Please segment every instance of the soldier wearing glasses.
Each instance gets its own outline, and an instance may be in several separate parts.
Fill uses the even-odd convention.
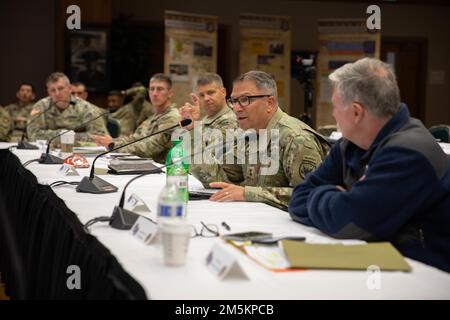
[[[248,201],[263,202],[287,210],[293,187],[305,180],[305,175],[315,169],[322,161],[329,149],[329,145],[324,138],[304,123],[282,111],[278,105],[277,96],[277,89],[275,81],[269,74],[261,71],[250,71],[236,78],[233,84],[233,88],[229,102],[237,118],[240,128],[244,130],[253,129],[257,131],[261,129],[266,129],[270,138],[271,129],[279,130],[279,152],[278,156],[279,160],[277,173],[269,175],[261,174],[263,165],[261,165],[259,156],[257,163],[253,164],[248,162],[248,145],[246,145],[245,156],[245,163],[241,165],[244,175],[244,181],[238,185],[222,182],[214,182],[209,185],[214,188],[222,188],[209,199],[215,201]]]

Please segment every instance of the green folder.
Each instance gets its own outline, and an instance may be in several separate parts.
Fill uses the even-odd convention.
[[[407,263],[401,254],[388,242],[371,243],[354,245],[332,244],[313,244],[295,241],[283,240],[282,245],[287,256],[292,268],[332,269],[342,269],[365,270],[370,266],[377,266],[382,270],[390,270],[411,271],[411,267]]]

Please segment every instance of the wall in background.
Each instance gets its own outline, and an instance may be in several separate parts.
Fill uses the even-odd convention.
[[[225,57],[232,78],[236,77],[238,68],[239,34],[239,13],[255,13],[291,16],[292,32],[292,50],[317,50],[318,42],[317,19],[324,18],[366,18],[365,10],[370,3],[341,2],[254,0],[239,1],[235,0],[206,2],[199,0],[167,0],[159,2],[151,2],[143,0],[137,0],[125,2],[120,0],[113,0],[113,17],[123,14],[128,15],[135,21],[163,21],[164,10],[174,10],[205,14],[219,15],[219,24],[227,26],[230,34],[230,43],[226,48],[226,52],[221,52]],[[450,123],[450,41],[450,6],[408,5],[387,4],[380,4],[382,24],[382,36],[423,37],[428,38],[427,78],[432,71],[443,71],[445,75],[444,84],[430,84],[427,79],[425,115],[425,121],[428,126],[439,123]],[[303,109],[303,90],[296,80],[291,80],[291,111],[293,115],[299,115]]]
[[[29,82],[33,84],[38,97],[46,95],[45,79],[55,68],[55,0],[42,0],[38,1],[16,0],[1,0],[0,6],[0,104],[4,106],[8,104],[17,101],[15,95],[19,85],[22,81]]]
[[[189,0],[181,1],[177,0],[153,1],[140,0],[126,1],[119,0],[83,1],[66,1],[58,2],[54,0],[29,1],[23,0],[1,0],[0,5],[0,41],[1,45],[0,64],[0,104],[4,105],[15,100],[15,94],[18,84],[22,81],[34,82],[39,97],[45,95],[45,78],[52,72],[61,67],[61,62],[64,58],[61,37],[63,26],[61,17],[67,16],[60,3],[81,3],[83,25],[83,18],[107,22],[112,15],[113,19],[121,14],[129,16],[132,21],[151,23],[162,23],[164,10],[182,11],[219,16],[219,23],[226,32],[227,45],[219,45],[219,63],[226,64],[226,79],[233,79],[237,74],[238,67],[239,29],[239,13],[258,13],[292,16],[292,50],[318,50],[317,18],[364,18],[368,3],[258,0],[242,0],[215,1]],[[425,122],[428,126],[440,123],[450,123],[450,41],[450,6],[412,5],[387,4],[380,4],[382,16],[382,35],[402,37],[423,37],[428,39]],[[293,115],[299,115],[303,109],[303,89],[294,79],[291,83],[291,109]],[[434,79],[430,84],[430,74]],[[441,82],[442,72],[445,78]]]

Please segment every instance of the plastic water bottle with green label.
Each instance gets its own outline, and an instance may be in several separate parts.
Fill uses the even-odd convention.
[[[166,185],[173,183],[176,185],[183,195],[183,201],[186,207],[189,199],[188,185],[189,165],[188,160],[186,156],[186,152],[183,147],[183,144],[181,140],[173,140],[174,147],[170,150],[166,159]]]

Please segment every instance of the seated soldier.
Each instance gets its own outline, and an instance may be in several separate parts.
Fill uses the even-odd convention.
[[[123,103],[123,96],[118,90],[114,90],[109,92],[107,99],[108,109],[110,113],[110,117],[118,120],[120,124],[120,135],[127,136],[132,134],[135,130],[135,125],[136,121],[134,113],[132,107],[128,104],[124,106]]]
[[[177,124],[181,119],[179,113],[174,104],[170,103],[173,95],[172,86],[172,82],[170,78],[163,74],[159,73],[152,76],[149,82],[149,94],[151,102],[155,109],[155,114],[142,123],[135,131],[132,135],[120,137],[116,139],[112,139],[109,135],[105,137],[95,137],[97,144],[111,148],[120,146],[150,134]],[[173,145],[171,139],[171,132],[168,132],[156,135],[125,147],[117,151],[132,153],[141,157],[150,158],[159,163],[164,163],[168,152]]]
[[[226,89],[224,88],[222,79],[218,74],[210,73],[200,75],[196,83],[195,94],[191,94],[193,104],[187,103],[179,109],[183,119],[189,118],[195,121],[186,129],[190,130],[191,144],[191,149],[195,152],[199,152],[214,142],[208,143],[208,137],[211,136],[210,140],[214,140],[214,129],[219,131],[221,141],[225,141],[227,129],[237,129],[238,127],[236,116],[226,102]],[[201,163],[197,163],[191,158],[190,172],[206,186],[207,188],[210,182],[217,181],[240,183],[243,179],[241,166],[232,164],[232,165],[223,164],[218,172],[213,172],[220,167],[213,164]],[[200,107],[205,114],[200,122]]]
[[[19,87],[19,89],[16,94],[18,102],[6,106],[5,108],[9,113],[12,119],[13,123],[13,130],[10,139],[11,142],[15,142],[19,141],[22,135],[25,130],[27,121],[29,120],[31,110],[34,104],[35,95],[32,84],[26,83],[22,83]]]
[[[61,129],[74,129],[86,122],[100,115],[95,108],[91,104],[72,95],[71,92],[70,82],[66,75],[57,71],[49,76],[46,83],[49,96],[38,101],[34,106],[31,113],[32,118],[36,115],[37,119],[29,123],[27,130],[28,136],[31,141],[40,139],[44,140],[48,140],[61,132]],[[75,143],[78,145],[85,145],[93,140],[89,135],[106,135],[107,131],[102,118],[98,118],[77,131]]]
[[[284,113],[278,105],[276,84],[274,79],[267,73],[260,71],[250,71],[238,77],[233,84],[233,89],[229,103],[232,107],[238,121],[240,129],[253,133],[250,137],[237,144],[237,153],[244,154],[242,168],[244,180],[240,185],[236,185],[223,182],[214,182],[209,185],[214,188],[222,188],[209,199],[215,201],[250,201],[263,202],[286,210],[294,187],[305,179],[306,175],[317,167],[325,156],[330,147],[324,138],[304,123]]]

